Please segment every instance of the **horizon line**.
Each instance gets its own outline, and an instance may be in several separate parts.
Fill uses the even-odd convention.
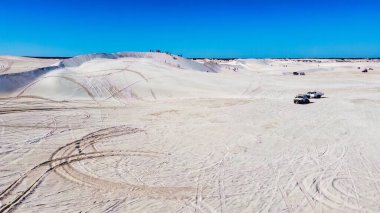
[[[292,60],[309,59],[340,59],[345,60],[343,59],[356,60],[365,59],[369,60],[380,59],[380,57],[186,57],[182,56],[183,58],[195,60],[207,59],[220,60],[226,60],[247,59],[294,59]],[[18,56],[21,57],[33,58],[42,59],[67,59],[75,57],[80,55],[72,56],[31,56],[25,55],[27,56]],[[8,55],[11,56],[13,55]]]

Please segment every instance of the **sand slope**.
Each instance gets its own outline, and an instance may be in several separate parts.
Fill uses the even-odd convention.
[[[380,123],[380,62],[361,60],[339,62],[332,60],[315,60],[311,61],[255,59],[220,61],[207,60],[197,61],[155,53],[119,53],[108,55],[89,55],[54,63],[41,61],[42,67],[0,75],[0,211],[33,212],[49,211],[68,212],[88,211],[93,212],[378,212],[380,205],[379,133]],[[296,105],[291,101],[296,94],[315,89],[325,92],[326,98],[314,100],[308,105]],[[306,76],[292,76],[293,71],[304,71]],[[368,73],[361,73],[361,68],[374,68]],[[206,72],[210,65],[215,71]]]
[[[59,60],[53,59],[40,59],[23,57],[7,56],[0,56],[0,75],[8,74],[13,73],[17,73],[31,70],[43,67],[45,67],[53,65],[59,62]]]

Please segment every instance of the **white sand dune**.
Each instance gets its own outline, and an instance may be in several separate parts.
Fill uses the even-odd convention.
[[[93,54],[77,56],[72,58],[61,61],[60,64],[61,67],[76,67],[95,59],[108,59],[131,58],[137,58],[135,59],[142,58],[151,59],[152,61],[164,63],[177,68],[185,69],[189,69],[198,71],[209,72],[218,72],[219,70],[215,68],[211,69],[204,65],[205,64],[198,63],[192,60],[187,59],[174,55],[170,55],[166,53],[148,52],[120,52],[122,53],[108,54],[103,53],[99,54]]]
[[[60,61],[56,59],[45,59],[41,60],[41,59],[22,57],[8,56],[0,56],[0,75],[7,74],[23,72],[28,71],[39,68],[44,67],[50,66],[58,63]]]
[[[231,78],[221,78],[211,74],[203,74],[195,71],[206,72],[210,70],[214,72],[219,71],[223,71],[223,67],[214,66],[210,68],[200,63],[187,59],[162,53],[120,53],[116,54],[96,54],[79,56],[69,59],[62,60],[57,66],[51,66],[14,74],[7,74],[0,76],[0,84],[4,86],[0,87],[0,92],[10,94],[14,97],[18,97],[22,95],[39,96],[56,100],[63,100],[90,99],[98,101],[113,100],[146,99],[185,98],[240,97],[236,92],[241,90],[245,87],[244,82],[248,83],[243,76],[231,76]]]
[[[378,130],[380,126],[380,62],[375,60],[288,60],[282,59],[192,60],[162,53],[117,53],[84,55],[61,61],[11,57],[14,66],[0,75],[0,212],[39,212],[43,211],[64,212],[312,212],[378,212],[380,207],[380,150]],[[293,96],[311,90],[319,90],[326,93],[326,97],[307,105],[293,105]],[[0,67],[8,67],[9,56],[0,58]],[[291,72],[305,72],[306,76],[292,76]],[[366,68],[373,68],[367,73],[360,72]]]

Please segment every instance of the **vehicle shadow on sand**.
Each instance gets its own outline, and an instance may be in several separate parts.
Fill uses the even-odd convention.
[[[295,103],[293,104],[300,105],[307,105],[316,103],[312,101],[311,101],[307,103]]]

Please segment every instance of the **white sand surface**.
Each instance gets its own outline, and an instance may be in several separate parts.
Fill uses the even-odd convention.
[[[192,60],[155,53],[119,53],[112,56],[82,56],[73,60],[61,62],[60,66],[43,68],[52,65],[59,65],[58,61],[34,59],[32,69],[18,69],[0,75],[0,211],[31,212],[378,212],[380,208],[380,61],[350,60],[343,62],[332,60],[315,60],[307,61],[271,59],[207,60]],[[312,100],[308,105],[293,105],[293,96],[313,90],[325,92],[325,98]],[[28,67],[30,62],[23,63],[18,57],[12,57],[12,61],[20,61],[18,67]],[[305,76],[291,76],[294,71],[306,72]],[[374,68],[367,73],[360,72],[365,68]],[[9,57],[0,57],[0,61],[9,60]]]
[[[7,56],[0,56],[0,75],[13,73],[17,73],[32,70],[37,68],[49,66],[59,62],[59,60],[55,59],[40,59],[23,57]]]

